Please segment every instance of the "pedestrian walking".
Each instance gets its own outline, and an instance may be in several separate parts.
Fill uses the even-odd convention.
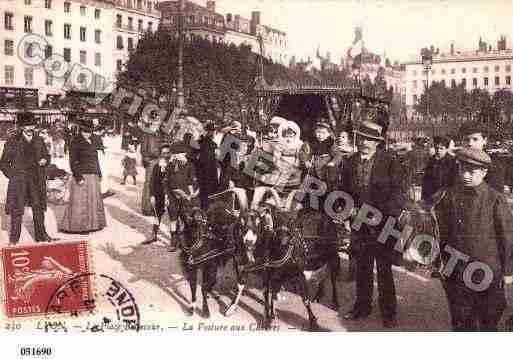
[[[65,129],[63,128],[63,124],[59,123],[57,123],[55,129],[52,133],[53,149],[54,150],[53,155],[56,158],[63,158],[65,153]]]
[[[364,120],[356,132],[358,152],[349,158],[347,164],[343,170],[341,189],[351,195],[355,202],[355,208],[360,208],[364,203],[379,210],[385,219],[391,216],[397,218],[406,205],[406,189],[400,164],[391,154],[377,149],[380,142],[385,141],[382,132],[382,126]],[[352,309],[343,318],[347,320],[354,320],[368,317],[372,310],[372,303],[374,284],[374,262],[376,262],[379,299],[379,304],[384,326],[388,328],[396,327],[396,310],[397,304],[392,266],[397,260],[397,254],[394,250],[394,241],[389,238],[385,243],[381,243],[377,240],[384,223],[377,226],[362,225],[359,230],[353,230],[351,234],[351,243],[352,251],[356,258],[356,300]]]
[[[17,113],[16,123],[19,130],[6,140],[0,162],[0,170],[8,179],[8,185],[6,199],[6,214],[11,216],[11,227],[9,235],[9,245],[16,245],[20,240],[22,220],[25,207],[30,205],[32,209],[36,242],[46,242],[55,241],[46,233],[44,214],[47,208],[46,185],[46,176],[45,169],[50,163],[50,156],[42,139],[35,131],[36,123],[33,113]]]
[[[485,182],[488,170],[493,164],[490,156],[480,149],[466,147],[456,153],[460,180],[453,186],[434,195],[434,209],[437,216],[440,232],[440,245],[442,256],[442,279],[449,305],[453,330],[458,331],[496,331],[499,321],[506,306],[504,284],[512,282],[513,226],[513,217],[504,196]],[[477,264],[480,269],[478,275],[468,275],[470,264]],[[459,254],[456,262],[452,256],[455,252]]]
[[[122,159],[123,175],[122,185],[125,185],[128,176],[131,176],[133,180],[133,184],[136,185],[138,180],[136,179],[137,173],[136,162],[137,164],[137,157],[136,153],[135,144],[128,144],[128,149],[125,154],[124,158]]]
[[[102,174],[98,158],[97,145],[94,141],[93,136],[93,124],[89,121],[80,119],[79,124],[80,133],[70,142],[70,166],[73,176],[70,180],[70,200],[65,210],[63,219],[59,225],[59,230],[64,232],[73,233],[87,233],[103,229],[107,224],[100,183]]]

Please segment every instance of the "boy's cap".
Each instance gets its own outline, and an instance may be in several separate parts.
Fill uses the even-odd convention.
[[[456,157],[459,161],[474,165],[479,167],[483,167],[488,168],[492,163],[490,156],[484,151],[472,148],[462,148],[456,152]]]

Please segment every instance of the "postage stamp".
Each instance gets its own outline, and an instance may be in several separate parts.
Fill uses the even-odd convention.
[[[11,247],[2,248],[1,257],[3,266],[4,302],[5,312],[8,318],[42,316],[47,314],[45,310],[51,298],[60,286],[72,278],[77,278],[72,289],[79,292],[81,296],[74,296],[72,300],[66,300],[60,307],[60,313],[81,312],[89,310],[87,303],[94,298],[93,288],[91,280],[92,276],[82,275],[91,272],[90,253],[87,241],[54,244]]]

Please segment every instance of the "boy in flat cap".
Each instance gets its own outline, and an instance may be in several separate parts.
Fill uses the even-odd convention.
[[[460,129],[460,134],[463,139],[464,147],[472,148],[484,151],[487,144],[489,135],[488,130],[483,124],[476,122],[470,122],[463,125]],[[496,158],[492,158],[492,162],[488,169],[485,181],[493,188],[502,193],[504,192],[505,178],[505,169]]]
[[[506,306],[504,283],[510,283],[512,271],[513,227],[513,218],[504,196],[484,181],[492,162],[490,156],[481,150],[466,147],[456,153],[460,180],[451,188],[438,192],[434,197],[434,209],[439,222],[442,266],[442,279],[449,305],[453,330],[458,331],[496,331],[498,323]]]

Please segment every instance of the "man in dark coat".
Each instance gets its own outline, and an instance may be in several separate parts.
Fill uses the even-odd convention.
[[[197,157],[194,164],[196,168],[198,187],[199,185],[199,192],[201,207],[204,210],[208,210],[209,196],[218,192],[219,186],[218,166],[216,152],[218,146],[213,139],[215,132],[215,127],[213,123],[207,123],[205,126],[206,134],[201,137],[199,141],[199,149]]]
[[[447,154],[450,140],[446,137],[438,136],[434,138],[435,154],[430,159],[424,171],[422,186],[422,199],[429,205],[432,201],[432,197],[436,192],[442,188],[447,188],[452,186],[455,182],[457,170],[456,160],[451,156]]]
[[[0,162],[0,170],[9,179],[6,204],[6,214],[11,215],[11,230],[9,238],[9,244],[14,245],[18,243],[21,232],[22,219],[25,206],[32,206],[36,242],[48,242],[54,240],[47,234],[44,223],[44,213],[47,209],[46,196],[46,167],[50,162],[50,156],[43,141],[35,132],[36,122],[32,113],[19,113],[17,119],[17,125],[22,130],[8,139],[5,145]]]
[[[342,174],[342,190],[351,195],[355,202],[355,209],[366,204],[379,210],[383,216],[380,226],[370,226],[364,223],[359,229],[352,232],[351,244],[357,261],[356,278],[356,300],[352,310],[343,317],[347,320],[353,320],[367,317],[371,313],[374,282],[374,262],[376,260],[379,298],[379,303],[384,326],[390,328],[396,325],[396,303],[395,287],[392,270],[392,264],[397,260],[397,254],[393,248],[395,244],[390,237],[384,244],[377,241],[383,225],[389,216],[398,218],[406,203],[406,186],[400,164],[395,157],[386,152],[377,150],[378,144],[385,139],[382,136],[382,128],[377,124],[365,121],[361,123],[358,131],[356,131],[358,152],[349,158]]]
[[[504,284],[511,284],[513,269],[512,255],[513,251],[513,217],[504,196],[484,181],[488,169],[492,164],[491,158],[481,149],[465,148],[457,152],[460,180],[451,188],[438,192],[435,196],[435,211],[439,222],[441,255],[444,266],[442,271],[444,288],[448,299],[453,329],[457,331],[496,331],[500,319],[506,306]]]
[[[464,147],[472,148],[484,151],[488,141],[488,129],[483,124],[476,122],[470,122],[463,125],[460,129],[460,134],[463,140]],[[486,183],[499,192],[504,193],[505,177],[505,169],[498,159],[492,157],[492,163],[489,167],[485,179]]]

